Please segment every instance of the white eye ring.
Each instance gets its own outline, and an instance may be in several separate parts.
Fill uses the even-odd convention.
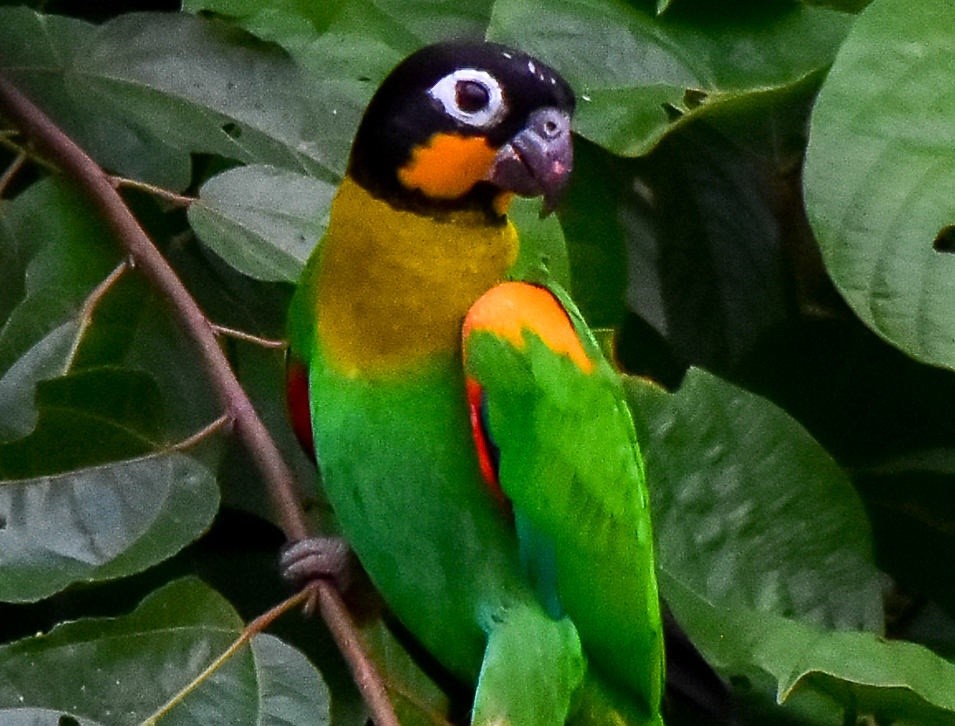
[[[472,127],[487,128],[498,122],[506,112],[506,106],[500,84],[491,74],[478,69],[464,68],[455,71],[442,78],[429,89],[428,94],[441,105],[445,112],[454,119]],[[464,82],[476,83],[487,91],[488,101],[482,108],[472,111],[462,108],[458,98],[458,84]]]

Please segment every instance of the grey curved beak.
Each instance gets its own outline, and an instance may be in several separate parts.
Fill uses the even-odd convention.
[[[542,217],[555,209],[566,186],[573,166],[573,149],[571,135],[571,119],[568,113],[553,107],[544,107],[530,114],[527,125],[498,151],[486,179],[501,188],[526,197],[543,196]]]

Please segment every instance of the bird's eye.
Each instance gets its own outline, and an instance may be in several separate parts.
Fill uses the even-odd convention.
[[[472,114],[480,111],[487,106],[490,100],[490,93],[486,86],[475,80],[461,80],[456,83],[455,89],[456,103],[461,111]]]
[[[457,121],[469,126],[481,129],[489,128],[501,120],[506,112],[506,102],[500,85],[494,77],[485,71],[471,68],[464,68],[455,71],[442,78],[429,89],[428,93],[442,108],[445,113]]]

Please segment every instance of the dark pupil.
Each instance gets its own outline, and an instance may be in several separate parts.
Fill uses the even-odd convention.
[[[463,81],[458,81],[455,87],[456,101],[459,108],[466,113],[474,113],[485,108],[490,100],[490,95],[488,89],[482,84],[476,81],[465,80]]]

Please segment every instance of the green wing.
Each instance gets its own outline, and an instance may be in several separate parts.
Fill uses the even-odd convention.
[[[561,291],[523,283],[505,283],[492,289],[473,306],[464,325],[464,359],[476,439],[491,486],[498,486],[513,512],[523,566],[545,609],[555,619],[566,614],[575,624],[592,668],[612,686],[641,700],[650,721],[657,720],[663,679],[663,647],[648,498],[642,458],[618,376],[606,362],[570,300]]]

